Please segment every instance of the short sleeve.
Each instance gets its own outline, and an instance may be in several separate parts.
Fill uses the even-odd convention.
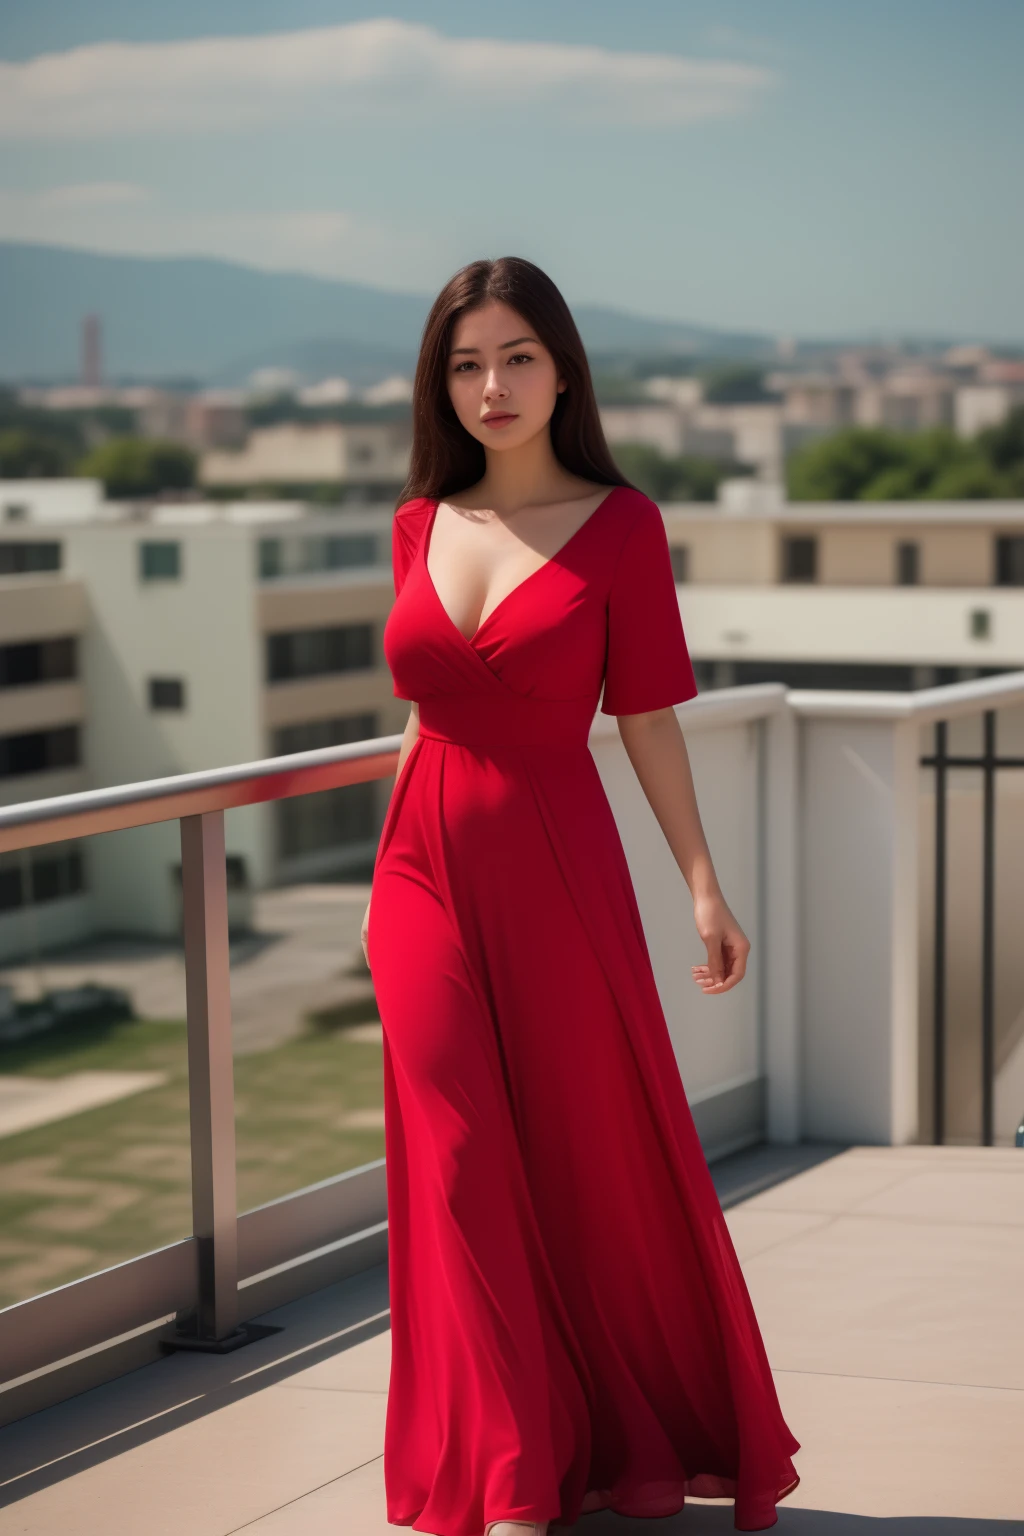
[[[400,592],[416,555],[425,524],[423,515],[430,504],[420,501],[404,503],[394,514],[392,524],[392,562],[394,586],[396,598]]]
[[[607,606],[607,646],[604,690],[600,712],[611,715],[642,713],[674,705],[695,696],[698,691],[682,625],[667,536],[662,515],[655,504],[645,497],[634,523],[624,541],[612,577]]]

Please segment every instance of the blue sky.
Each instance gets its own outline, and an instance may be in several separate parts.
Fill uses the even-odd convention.
[[[922,333],[1024,341],[1024,198],[1022,194],[1024,7],[1020,0],[858,0],[706,0],[523,0],[509,9],[465,3],[389,4],[372,9],[344,0],[178,0],[174,8],[147,0],[23,0],[0,11],[0,236],[140,253],[203,253],[427,293],[473,256],[515,251],[544,264],[571,298],[707,324],[803,336]]]

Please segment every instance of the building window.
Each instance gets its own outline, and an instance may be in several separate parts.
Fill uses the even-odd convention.
[[[975,609],[970,612],[969,619],[969,634],[972,639],[990,639],[992,631],[990,610],[984,609]]]
[[[139,546],[139,578],[144,581],[177,580],[181,578],[181,544],[176,541],[142,541]]]
[[[183,711],[186,706],[186,693],[184,680],[179,678],[150,678],[148,684],[149,708],[154,711]]]
[[[673,544],[670,547],[671,562],[674,579],[677,584],[689,582],[690,554],[689,546]]]
[[[1016,535],[996,538],[996,584],[1002,586],[1024,586],[1024,536]]]
[[[50,845],[27,854],[0,854],[0,914],[15,911],[29,903],[41,904],[82,894],[87,886],[85,860],[81,845],[74,842]]]
[[[0,779],[19,777],[37,773],[60,770],[79,766],[81,762],[81,733],[78,724],[31,732],[0,736]]]
[[[378,562],[378,539],[374,534],[362,535],[333,535],[297,538],[267,538],[259,540],[258,565],[260,579],[265,580],[337,569],[372,568]]]
[[[373,739],[378,733],[377,717],[373,712],[364,713],[309,722],[279,728],[272,735],[272,751],[275,756],[315,750],[353,742]]]
[[[63,637],[55,639],[0,645],[0,689],[22,687],[74,679],[78,675],[77,660],[77,645],[75,637]]]
[[[371,842],[377,837],[375,783],[367,782],[290,798],[278,802],[278,836],[279,854],[283,859],[295,858],[355,843]]]
[[[0,540],[0,576],[60,570],[62,562],[62,548],[58,542]]]
[[[374,666],[373,625],[369,623],[277,633],[266,635],[266,674],[268,682],[273,683],[366,669]]]
[[[786,582],[814,582],[817,578],[817,539],[812,536],[788,536],[782,540],[782,579]]]
[[[896,579],[898,585],[918,585],[920,580],[920,545],[915,542],[898,542],[896,550]]]
[[[11,502],[4,505],[3,512],[4,520],[10,522],[27,522],[29,517],[29,504],[21,502]]]

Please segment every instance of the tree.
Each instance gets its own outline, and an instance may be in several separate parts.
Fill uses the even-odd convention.
[[[851,428],[809,443],[792,455],[787,466],[789,499],[805,501],[843,501],[860,499],[869,485],[885,472],[902,469],[905,461],[904,445],[897,434],[878,428]]]
[[[92,451],[79,465],[78,474],[101,480],[108,495],[113,498],[152,495],[165,490],[183,490],[195,484],[196,456],[186,448],[174,443],[136,438],[118,438],[107,441]]]
[[[51,478],[61,477],[71,473],[73,456],[66,443],[57,437],[19,427],[0,431],[0,477],[14,479]]]
[[[709,403],[762,403],[778,398],[765,388],[763,369],[755,366],[735,364],[716,367],[708,370],[703,374],[704,398]]]
[[[979,499],[1017,494],[1013,489],[1017,473],[1024,488],[1024,453],[1015,458],[1018,430],[1024,440],[1024,425],[1012,427],[997,439],[997,446],[984,434],[973,440],[961,440],[949,428],[939,427],[915,433],[897,433],[877,428],[850,428],[809,444],[792,456],[786,468],[790,500],[850,501],[943,500]]]
[[[689,455],[667,457],[655,446],[643,443],[621,443],[613,446],[613,455],[624,476],[655,501],[715,501],[719,482],[728,476],[745,473],[741,466],[724,464],[717,461]]]
[[[974,441],[994,468],[1003,477],[1003,489],[1001,494],[1011,497],[1024,497],[1024,404],[1017,406],[1000,425],[983,430]]]

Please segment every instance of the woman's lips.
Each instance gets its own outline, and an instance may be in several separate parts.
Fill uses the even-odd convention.
[[[493,429],[498,429],[507,426],[518,418],[514,413],[493,413],[482,418],[482,424],[487,427]]]

